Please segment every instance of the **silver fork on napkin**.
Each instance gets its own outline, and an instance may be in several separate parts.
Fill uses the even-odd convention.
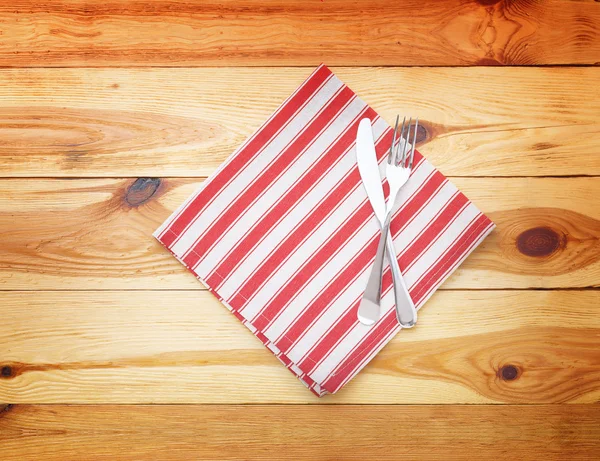
[[[417,318],[416,309],[405,284],[399,267],[389,229],[393,210],[398,192],[408,180],[413,166],[418,120],[414,124],[413,143],[409,143],[412,117],[409,121],[405,131],[406,119],[404,118],[401,129],[399,142],[397,142],[399,115],[395,124],[392,143],[390,147],[386,168],[386,174],[390,190],[387,205],[384,198],[372,134],[371,123],[369,119],[363,119],[359,125],[357,140],[357,154],[359,171],[367,192],[370,201],[381,227],[381,235],[374,264],[358,311],[358,317],[360,322],[366,325],[371,325],[381,318],[381,302],[382,280],[386,247],[392,273],[396,306],[396,313],[399,323],[405,328],[409,328],[415,325]]]

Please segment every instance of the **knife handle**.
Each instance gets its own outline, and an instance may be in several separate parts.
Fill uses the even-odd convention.
[[[392,239],[391,234],[387,234],[386,251],[390,264],[393,280],[396,308],[396,314],[398,321],[403,328],[411,328],[416,324],[417,318],[417,313],[414,304],[404,281],[396,256],[395,250]]]

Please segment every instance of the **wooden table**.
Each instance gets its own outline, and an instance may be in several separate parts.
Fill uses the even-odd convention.
[[[281,0],[17,0],[0,2],[0,234],[0,403],[0,452],[3,460],[378,459],[600,459],[600,22],[600,3],[589,0],[498,1],[494,0],[407,1]],[[389,122],[397,111],[421,116],[420,150],[498,224],[496,230],[423,308],[417,329],[402,332],[339,394],[316,399],[150,235],[152,231],[235,149],[322,60]]]

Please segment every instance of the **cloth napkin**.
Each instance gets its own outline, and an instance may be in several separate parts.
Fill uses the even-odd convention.
[[[392,128],[322,64],[218,170],[162,224],[154,236],[183,264],[315,394],[335,393],[360,371],[400,329],[395,316],[391,274],[388,267],[383,276],[382,319],[370,327],[357,321],[357,311],[376,253],[380,231],[357,169],[355,143],[359,120],[370,117],[383,178],[385,158],[392,139]],[[493,228],[494,224],[417,151],[410,180],[401,190],[391,228],[397,256],[414,304],[419,308]]]

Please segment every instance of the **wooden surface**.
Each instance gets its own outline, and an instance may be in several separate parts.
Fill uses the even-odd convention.
[[[435,294],[420,313],[419,328],[401,332],[369,365],[338,394],[319,399],[311,394],[266,350],[260,342],[206,291],[148,291],[10,292],[4,296],[3,321],[0,325],[0,350],[6,351],[0,363],[0,401],[19,403],[275,403],[339,404],[344,403],[414,404],[503,403],[595,403],[600,397],[600,315],[600,290],[484,291],[444,290]]]
[[[571,460],[591,460],[590,454],[597,446],[598,406],[583,405],[569,406],[460,406],[438,405],[395,407],[367,406],[232,406],[224,405],[190,406],[102,406],[94,407],[94,424],[90,425],[90,406],[51,406],[7,407],[0,418],[0,437],[4,460],[39,459],[42,445],[45,460],[80,459],[85,452],[85,459],[114,460],[117,452],[120,460],[158,459],[167,461],[196,459],[209,460],[242,459],[246,460],[283,459],[411,460],[418,461],[425,459],[463,460],[518,459],[523,461],[544,459],[562,461],[566,452]],[[232,423],[237,427],[235,431],[230,430]],[[411,434],[409,441],[404,434]]]
[[[0,75],[0,177],[76,177],[207,176],[239,145],[259,127],[278,106],[307,77],[308,68],[227,68],[185,69],[33,69],[3,70]],[[600,67],[512,68],[477,67],[473,68],[334,68],[335,73],[388,121],[392,122],[397,112],[419,114],[422,126],[419,149],[447,176],[535,176],[600,175]]]
[[[411,0],[400,2],[385,0],[305,0],[298,2],[275,0],[129,0],[13,0],[0,7],[3,33],[0,37],[0,66],[188,66],[317,65],[323,60],[333,65],[498,65],[594,64],[600,61],[600,7],[592,0],[503,1],[499,0]]]
[[[0,179],[0,225],[3,231],[0,246],[0,289],[11,290],[145,289],[164,290],[182,289],[203,290],[203,286],[150,235],[200,184],[201,180],[187,178],[125,179]],[[451,277],[441,289],[575,288],[600,286],[600,180],[594,177],[551,178],[452,178],[455,184],[497,224],[497,228]]]
[[[248,0],[200,1],[0,0],[0,452],[3,460],[365,459],[404,460],[450,459],[600,460],[600,49],[600,3],[592,0],[461,0],[439,1]],[[320,399],[311,394],[152,237],[151,233],[282,101],[321,62],[338,67],[333,71],[389,122],[398,111],[420,116],[419,149],[497,224],[496,229],[420,311],[419,326],[402,332],[340,393]]]

